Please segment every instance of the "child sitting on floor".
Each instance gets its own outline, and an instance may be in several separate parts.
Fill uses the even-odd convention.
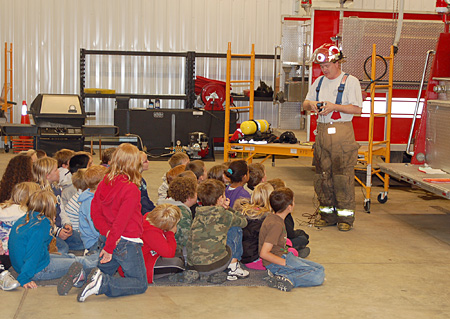
[[[226,165],[220,164],[219,165],[215,165],[208,170],[207,177],[209,179],[216,179],[222,181],[226,186],[229,181],[228,179],[227,177],[226,179],[224,174],[228,167]]]
[[[241,212],[246,217],[248,224],[243,230],[243,238],[242,242],[243,246],[242,263],[244,263],[246,267],[253,269],[265,270],[265,268],[262,264],[262,261],[259,257],[258,246],[260,229],[263,222],[267,215],[272,213],[269,200],[269,197],[273,190],[272,184],[267,183],[262,183],[257,185],[252,195],[250,202],[246,199],[237,200],[234,207],[236,210]]]
[[[80,204],[79,215],[79,226],[82,240],[85,248],[90,253],[98,251],[98,243],[99,233],[92,222],[91,213],[91,203],[98,185],[105,175],[107,171],[106,167],[99,165],[92,165],[91,167],[87,168],[84,174],[84,179],[87,189],[81,193],[78,199]]]
[[[141,213],[140,194],[139,187],[142,179],[141,172],[142,161],[140,151],[134,146],[128,143],[122,143],[113,154],[110,168],[108,173],[98,186],[91,204],[91,217],[95,227],[100,233],[99,241],[100,247],[99,263],[97,268],[91,271],[85,284],[79,293],[77,299],[82,302],[91,295],[104,294],[109,297],[114,297],[144,293],[148,286],[145,265],[142,253],[143,218]],[[114,276],[120,266],[124,273],[124,278]]]
[[[66,295],[72,287],[85,278],[85,272],[95,267],[98,258],[82,257],[77,257],[73,255],[57,255],[49,253],[48,247],[53,237],[51,233],[52,226],[56,217],[56,198],[52,192],[47,190],[41,190],[31,194],[28,204],[28,212],[16,221],[10,233],[9,246],[10,256],[12,265],[19,275],[17,279],[24,288],[37,288],[35,281],[61,278],[58,284],[57,290],[60,295]]]
[[[200,183],[207,179],[207,173],[205,165],[203,161],[199,160],[194,160],[194,161],[187,163],[186,166],[185,170],[188,171],[192,171],[196,176],[198,183]]]
[[[294,254],[302,258],[306,258],[310,253],[310,248],[306,247],[309,243],[309,235],[304,231],[300,229],[294,229],[295,225],[293,218],[291,213],[289,213],[284,220],[285,225],[287,233],[288,245],[297,251],[297,253],[294,252]],[[267,181],[276,189],[287,187],[282,179],[276,178],[278,179],[274,179]]]
[[[71,180],[71,176],[69,170],[69,162],[71,158],[75,155],[75,151],[68,149],[61,149],[55,153],[54,157],[57,161],[58,168],[59,174],[59,180],[58,182],[60,187],[63,189],[71,185],[72,184]]]
[[[295,287],[307,287],[321,285],[324,280],[324,267],[321,265],[308,260],[297,257],[287,250],[286,241],[286,231],[284,223],[284,218],[294,209],[294,193],[288,188],[280,188],[271,192],[270,199],[270,203],[274,214],[267,215],[261,227],[259,241],[259,252],[260,256],[263,260],[263,264],[268,270],[269,277],[267,286],[284,291],[289,291]]]
[[[247,183],[249,176],[247,163],[243,160],[238,160],[230,163],[229,168],[225,171],[225,175],[230,179],[230,185],[226,189],[226,193],[225,191],[226,196],[230,201],[230,207],[234,207],[234,203],[237,199],[241,198],[245,198],[250,199],[250,194],[245,190],[243,186]]]
[[[183,254],[183,249],[186,245],[191,227],[192,221],[193,219],[190,207],[197,203],[197,183],[196,179],[189,177],[177,177],[169,184],[168,195],[169,197],[165,200],[159,202],[162,204],[170,204],[175,205],[180,209],[181,213],[180,221],[177,226],[177,231],[175,235],[177,246],[177,255],[182,256]]]
[[[226,280],[234,280],[247,277],[250,273],[240,267],[237,257],[242,254],[242,238],[229,233],[230,228],[235,227],[241,228],[247,226],[247,220],[241,214],[228,210],[228,201],[225,195],[225,186],[222,182],[212,179],[209,179],[199,184],[197,191],[199,198],[203,205],[197,208],[196,215],[192,223],[191,230],[187,244],[187,261],[189,266],[199,272],[199,275],[208,276],[207,280],[214,282],[222,282]],[[228,275],[222,272],[229,267]],[[228,241],[232,243],[233,247],[227,245]]]
[[[155,209],[145,215],[144,220],[144,231],[142,238],[144,243],[142,248],[147,274],[147,279],[148,283],[153,283],[153,278],[158,278],[182,271],[184,270],[184,263],[182,259],[175,256],[177,245],[175,239],[175,234],[177,231],[177,225],[181,216],[180,210],[177,206],[169,204],[163,204],[155,207]]]
[[[8,270],[11,266],[10,256],[9,255],[8,242],[11,229],[14,223],[27,212],[27,203],[31,194],[40,190],[40,188],[36,183],[30,182],[23,182],[15,185],[12,190],[11,198],[8,200],[0,204],[0,272],[0,288],[3,290],[12,290],[20,286],[17,280],[9,274]]]
[[[155,207],[154,203],[153,203],[149,197],[147,189],[147,184],[144,178],[142,176],[141,184],[139,188],[141,192],[141,211],[142,215],[144,215],[148,212],[153,210]],[[141,150],[142,171],[141,173],[149,169],[149,161],[146,153],[142,151]]]
[[[173,168],[179,165],[186,165],[190,161],[189,157],[186,153],[180,152],[179,152],[172,155],[168,162],[171,168]],[[165,199],[167,196],[168,185],[166,177],[166,173],[162,178],[163,182],[159,188],[158,189],[158,199]]]
[[[252,163],[248,165],[249,171],[249,178],[247,184],[247,186],[252,192],[256,186],[261,183],[266,182],[267,178],[266,175],[266,171],[264,165],[260,163]]]

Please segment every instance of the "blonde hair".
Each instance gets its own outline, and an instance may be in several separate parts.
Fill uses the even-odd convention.
[[[41,220],[45,218],[49,219],[52,226],[54,225],[54,220],[56,217],[56,206],[57,200],[55,195],[51,191],[45,190],[40,190],[30,195],[27,205],[28,211],[26,214],[25,223],[18,226],[16,231],[21,227],[27,224],[30,219],[30,215],[34,212],[38,212],[38,219]]]
[[[152,211],[147,214],[146,220],[152,225],[164,231],[171,230],[178,223],[181,218],[181,212],[180,208],[174,205],[170,204],[162,204],[155,207]]]
[[[258,219],[272,212],[269,197],[270,199],[270,195],[274,190],[273,186],[269,183],[265,182],[257,185],[254,190],[252,194],[250,203],[242,204],[242,213],[250,219]]]
[[[142,177],[140,172],[142,167],[141,156],[140,152],[137,147],[131,144],[127,143],[122,143],[116,150],[112,155],[110,168],[105,181],[107,183],[111,182],[115,178],[120,175],[124,175],[127,176],[129,181],[139,187],[140,187]]]
[[[105,176],[108,169],[106,167],[99,165],[92,165],[92,166],[86,169],[84,173],[84,180],[87,187],[88,188],[92,190],[90,191],[96,190],[96,189],[98,185],[104,177]]]
[[[56,166],[57,169],[57,160],[53,158],[48,157],[44,157],[39,159],[33,163],[32,174],[33,172],[34,181],[37,182],[42,189],[51,189],[51,185],[49,181],[47,179],[47,175],[49,175]]]
[[[33,182],[23,182],[15,185],[12,190],[11,194],[11,198],[4,202],[0,204],[0,208],[5,208],[15,204],[19,205],[26,210],[27,208],[27,203],[29,199],[30,195],[40,190],[39,185]]]

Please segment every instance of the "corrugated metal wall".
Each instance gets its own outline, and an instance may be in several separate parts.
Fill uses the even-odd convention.
[[[280,43],[281,15],[292,15],[299,2],[292,0],[128,0],[0,0],[1,86],[4,82],[4,42],[14,43],[14,100],[19,103],[25,99],[29,105],[38,93],[79,93],[79,49],[170,51],[174,52],[187,51],[226,53],[227,42],[231,41],[233,53],[250,53],[251,44],[255,43],[255,52],[261,54],[273,54],[275,45]],[[117,93],[164,94],[179,94],[184,92],[184,61],[174,58],[162,58],[144,59],[135,57],[119,58],[101,58],[90,56],[87,61],[88,70],[86,87],[94,87],[115,89]],[[86,111],[97,111],[97,117],[90,124],[112,124],[114,101],[105,99],[87,99]],[[225,59],[197,59],[196,74],[225,81]],[[264,118],[275,125],[277,121],[277,107],[269,103],[256,103],[255,117]],[[273,62],[257,60],[255,81],[261,79],[272,85]],[[393,10],[393,0],[355,0],[352,7]],[[407,0],[406,10],[434,11],[434,0]],[[235,79],[245,79],[249,77],[248,64],[237,63],[232,66]],[[172,101],[162,107],[181,108],[180,102]],[[20,111],[18,105],[14,111],[14,122],[20,122]],[[149,101],[135,100],[132,106],[145,106]],[[328,7],[331,1],[323,1]]]
[[[3,44],[12,42],[14,47],[14,101],[27,100],[29,105],[38,93],[79,93],[79,49],[168,51],[172,52],[191,51],[217,53],[226,53],[227,43],[231,40],[233,53],[250,53],[251,44],[255,42],[255,52],[261,54],[273,54],[275,45],[280,43],[281,16],[292,14],[293,0],[167,0],[163,1],[149,0],[75,0],[0,0],[0,44],[2,49],[1,82],[4,83]],[[91,56],[87,60],[88,73],[86,87],[114,88],[118,93],[165,94],[179,94],[184,92],[184,62],[174,58],[155,58],[151,61],[137,58],[100,58]],[[225,80],[226,59],[198,59],[196,70],[198,75]],[[112,109],[115,103],[109,100],[89,99],[86,104],[87,111],[97,110],[96,124],[113,123]],[[273,63],[257,62],[256,78],[272,82]],[[250,77],[245,67],[237,63],[234,69],[236,75]],[[16,106],[14,120],[20,122],[20,111]],[[179,102],[171,102],[164,107],[180,107]],[[135,102],[135,106],[143,106],[149,102],[140,100]]]

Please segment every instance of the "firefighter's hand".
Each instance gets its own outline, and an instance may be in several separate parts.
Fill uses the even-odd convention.
[[[324,101],[326,102],[320,102],[322,103],[321,110],[319,113],[321,115],[326,115],[330,113],[335,111],[337,106],[337,105],[328,101]]]

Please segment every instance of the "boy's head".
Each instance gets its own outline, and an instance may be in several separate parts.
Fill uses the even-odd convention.
[[[104,177],[105,176],[108,169],[106,167],[99,165],[93,165],[86,169],[84,173],[84,180],[86,184],[87,188],[88,188],[92,191],[96,190],[97,187],[100,182]]]
[[[174,199],[174,200],[179,201],[185,204],[189,207],[196,203],[197,197],[197,181],[195,178],[187,177],[180,177],[178,176],[172,180],[169,186],[168,192],[168,196]],[[186,204],[187,202],[191,205]]]
[[[281,213],[285,211],[288,207],[289,205],[293,205],[294,203],[294,194],[292,190],[288,188],[280,188],[276,189],[271,193],[269,198],[271,207],[275,213]]]
[[[207,174],[204,162],[200,160],[194,160],[194,161],[187,163],[186,166],[185,170],[188,170],[193,172],[196,176],[198,182],[202,182],[203,181],[207,178]]]
[[[168,162],[172,169],[173,168],[179,165],[186,165],[190,160],[188,155],[187,154],[182,152],[178,152],[171,156],[171,157]]]
[[[110,162],[112,157],[113,152],[117,149],[115,147],[112,147],[108,148],[102,152],[101,163],[101,164],[110,166]]]
[[[197,178],[193,172],[191,171],[184,171],[180,173],[177,177],[187,177],[191,178],[197,182]]]
[[[178,223],[181,218],[181,210],[177,206],[169,204],[163,204],[155,207],[152,211],[147,214],[146,220],[152,225],[164,231],[168,231],[172,229]]]
[[[266,177],[265,168],[263,164],[259,163],[253,163],[248,165],[249,171],[249,179],[247,183],[247,186],[252,190],[259,184],[266,181]]]
[[[274,189],[282,188],[286,187],[286,186],[285,182],[281,179],[280,178],[277,178],[273,179],[266,181],[272,185]]]
[[[90,160],[90,158],[88,155],[84,154],[77,154],[72,157],[69,162],[69,171],[73,174],[82,168],[87,168],[89,164]]]
[[[61,167],[68,168],[69,166],[69,162],[71,158],[75,155],[75,152],[73,150],[67,149],[61,149],[55,153],[54,158],[57,160],[58,164],[57,164],[59,169]]]
[[[168,184],[170,185],[171,182],[180,174],[185,171],[185,165],[179,165],[169,170],[166,174],[166,179]]]
[[[83,191],[87,189],[88,188],[86,184],[86,182],[84,178],[84,174],[86,170],[87,169],[83,168],[75,172],[72,176],[72,183],[76,189],[82,190]]]
[[[204,206],[215,206],[221,196],[224,196],[225,192],[225,184],[218,180],[212,179],[208,179],[203,182],[199,184],[197,189],[198,197]]]

